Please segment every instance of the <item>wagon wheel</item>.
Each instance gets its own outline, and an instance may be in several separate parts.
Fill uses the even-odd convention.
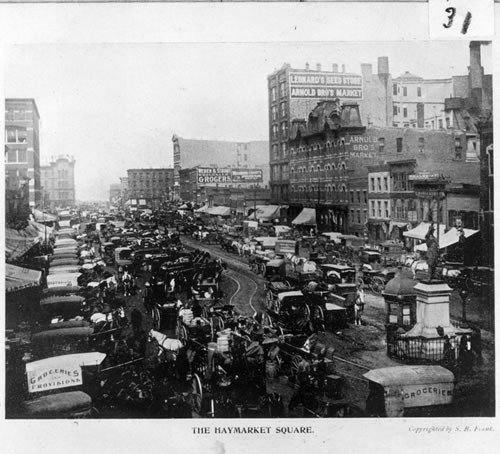
[[[326,331],[324,321],[325,321],[324,316],[323,309],[319,306],[314,306],[312,320],[314,328],[318,328],[319,331]]]
[[[200,377],[195,373],[192,378],[191,383],[191,388],[192,410],[199,414],[201,410],[202,401],[203,395],[203,390],[201,382]]]
[[[161,317],[159,309],[156,307],[154,307],[151,312],[151,314],[153,325],[153,329],[157,331],[161,330],[160,329],[161,321]]]
[[[385,287],[385,283],[383,279],[379,277],[374,277],[371,283],[370,287],[372,291],[376,294],[381,294]]]
[[[299,371],[299,366],[302,361],[302,357],[299,355],[294,355],[291,360],[290,371],[292,376],[297,376]]]
[[[208,377],[208,371],[211,369],[214,359],[212,355],[212,364],[209,364],[208,359],[208,352],[204,349],[200,349],[196,351],[195,356],[193,360],[193,372],[203,377]]]

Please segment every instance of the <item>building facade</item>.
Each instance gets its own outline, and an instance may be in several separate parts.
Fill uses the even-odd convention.
[[[76,196],[75,191],[75,159],[71,156],[61,155],[52,158],[49,164],[40,168],[41,174],[41,181],[43,196],[44,206],[53,208],[58,207],[70,207],[74,205]]]
[[[39,121],[40,117],[36,103],[34,99],[6,99],[5,108],[5,154],[6,190],[18,190],[28,184],[29,204],[30,208],[39,207],[42,199],[40,165]]]
[[[303,207],[316,207],[316,217],[319,231],[331,230],[363,236],[367,235],[380,240],[386,239],[392,234],[401,239],[403,229],[428,219],[430,207],[426,201],[419,202],[414,194],[410,177],[415,172],[435,172],[438,168],[449,177],[450,184],[466,188],[475,185],[479,180],[479,161],[466,154],[468,140],[467,133],[462,130],[445,130],[439,131],[414,128],[383,128],[362,126],[358,106],[354,104],[341,105],[337,102],[323,101],[313,110],[307,122],[294,122],[290,147],[290,218],[297,216]],[[471,199],[452,197],[450,191],[450,211],[472,212],[474,204]],[[442,221],[448,223],[448,208],[446,202],[442,204]]]
[[[272,203],[287,203],[289,199],[290,165],[289,139],[294,121],[305,121],[319,102],[338,99],[344,102],[356,102],[359,107],[362,122],[366,125],[388,126],[392,124],[392,81],[387,57],[379,57],[378,62],[378,70],[376,74],[372,73],[372,64],[362,64],[360,74],[346,73],[344,64],[339,72],[339,64],[334,64],[331,71],[324,71],[319,64],[312,70],[307,63],[305,69],[295,69],[285,63],[281,69],[268,76],[269,132],[269,150],[271,199]]]
[[[127,170],[128,176],[128,198],[131,202],[131,206],[142,206],[154,209],[160,208],[162,204],[173,199],[174,195],[174,169],[170,168],[156,168],[154,169],[131,169]]]
[[[227,168],[244,169],[260,169],[263,175],[262,184],[264,188],[268,186],[269,182],[269,169],[268,150],[269,146],[267,141],[237,142],[185,139],[175,135],[172,137],[173,147],[174,177],[174,188],[176,197],[185,200],[180,194],[183,192],[180,186],[181,180],[180,170],[191,169],[197,167]]]

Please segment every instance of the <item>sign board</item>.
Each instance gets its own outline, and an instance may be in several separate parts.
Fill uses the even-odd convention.
[[[232,169],[232,183],[238,184],[247,183],[263,183],[263,173],[262,169]]]
[[[277,240],[276,243],[275,248],[275,252],[278,254],[295,254],[296,252],[296,244],[297,244],[295,240]]]
[[[298,71],[289,73],[290,98],[295,99],[362,99],[363,95],[362,83],[362,79],[361,75],[342,73],[335,73],[312,71]]]
[[[450,383],[425,384],[413,385],[405,385],[402,389],[402,395],[403,403],[405,408],[450,404],[453,399],[453,393],[454,385],[451,381]]]
[[[63,388],[68,387],[79,386],[83,384],[82,373],[82,369],[77,363],[67,362],[57,357],[55,357],[26,364],[26,369],[28,385],[28,391],[31,393]]]
[[[228,183],[232,183],[231,173],[231,169],[219,168],[201,168],[201,167],[197,169],[197,180],[199,184],[209,184]]]

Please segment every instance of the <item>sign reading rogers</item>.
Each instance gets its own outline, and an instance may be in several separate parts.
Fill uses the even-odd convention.
[[[230,169],[208,168],[198,168],[198,174],[197,178],[199,184],[204,184],[231,183],[232,182]]]
[[[361,76],[353,74],[342,74],[299,72],[294,72],[289,75],[290,94],[291,98],[306,98],[333,99],[337,98],[342,99],[362,99],[362,80]]]
[[[262,169],[239,169],[217,168],[198,168],[197,179],[198,183],[202,185],[213,185],[221,183],[237,184],[252,183],[261,183],[263,180],[263,173]]]

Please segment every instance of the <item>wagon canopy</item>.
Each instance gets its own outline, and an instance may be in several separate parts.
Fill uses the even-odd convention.
[[[428,232],[430,225],[430,223],[421,222],[418,226],[413,229],[406,232],[403,232],[403,236],[423,241],[425,240],[425,237]],[[439,225],[440,231],[439,230],[440,237],[444,235],[446,227],[443,223]]]
[[[454,374],[447,369],[441,366],[420,366],[403,366],[389,367],[371,370],[363,375],[367,379],[383,386],[402,385],[442,383],[454,383]]]
[[[459,238],[460,238],[458,230],[454,226],[453,228],[441,236],[440,235],[439,245],[440,249],[443,249],[453,245],[459,242]],[[479,232],[478,230],[467,229],[463,229],[465,239]],[[425,243],[415,246],[415,251],[427,251],[427,247]]]

